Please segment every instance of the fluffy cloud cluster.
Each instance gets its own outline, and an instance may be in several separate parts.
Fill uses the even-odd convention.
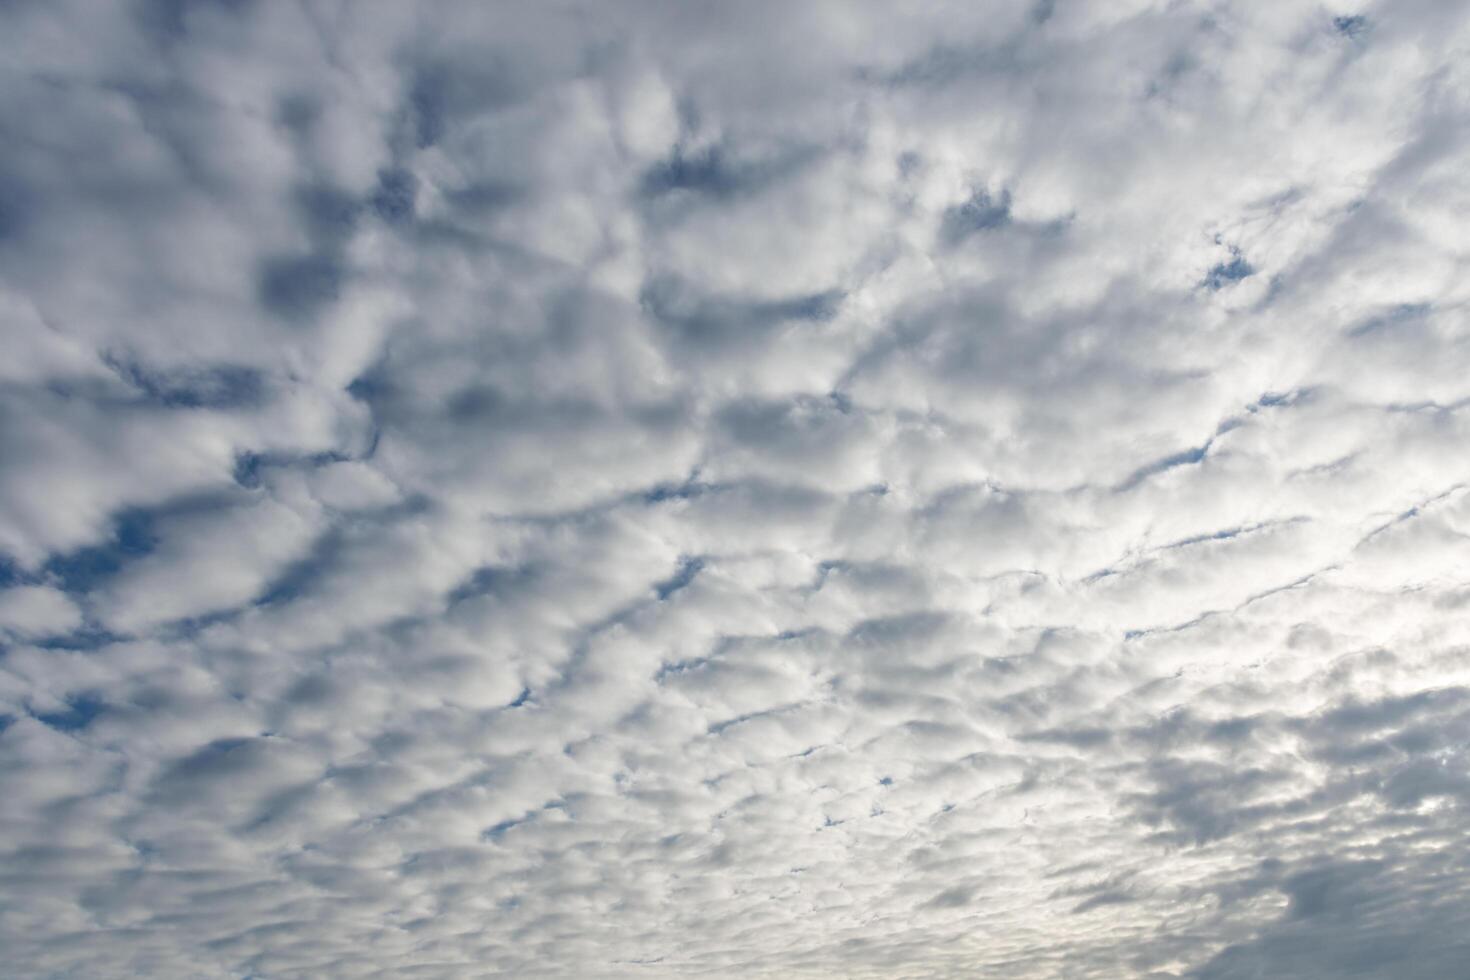
[[[368,3],[171,0],[109,4],[19,1],[0,12],[0,814],[0,973],[36,978],[557,977],[1448,977],[1470,962],[1470,317],[1470,15],[1456,4],[1122,0],[970,3]]]

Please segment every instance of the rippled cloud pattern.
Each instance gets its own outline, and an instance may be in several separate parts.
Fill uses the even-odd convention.
[[[1458,978],[1470,959],[1470,9],[1442,0],[1055,0],[1051,2],[337,2],[333,0],[10,0],[0,18],[0,974],[21,978],[1019,978]]]

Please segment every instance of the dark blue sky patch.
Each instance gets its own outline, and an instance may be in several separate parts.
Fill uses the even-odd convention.
[[[536,577],[536,569],[529,565],[514,566],[490,565],[477,569],[449,594],[450,605],[472,598],[489,595],[504,597],[534,581]]]
[[[154,800],[164,803],[185,804],[193,801],[201,790],[220,781],[249,773],[266,761],[266,744],[268,736],[256,737],[236,737],[217,739],[167,766],[154,783],[152,793]]]
[[[716,660],[718,656],[713,655],[672,662],[663,662],[654,675],[655,682],[662,685],[666,679],[702,669]]]
[[[286,320],[297,321],[310,319],[338,299],[345,275],[344,269],[335,257],[325,254],[312,254],[303,256],[282,256],[266,260],[260,267],[257,285],[257,298],[263,308],[273,315]]]
[[[91,695],[82,695],[75,698],[68,698],[64,709],[56,712],[35,713],[34,717],[48,726],[61,731],[71,732],[84,729],[106,710],[107,706],[101,699]]]
[[[342,190],[324,184],[312,184],[297,189],[293,199],[297,216],[318,248],[329,249],[339,248],[355,231],[362,207],[358,201]]]
[[[1029,733],[1024,733],[1017,736],[1017,741],[1059,745],[1082,750],[1108,745],[1113,741],[1113,733],[1103,728],[1083,726],[1070,728],[1058,728]]]
[[[5,170],[0,170],[0,246],[20,238],[31,223],[36,213],[36,199],[34,194],[20,178]]]
[[[520,398],[511,396],[494,386],[483,384],[472,384],[455,392],[447,401],[445,406],[447,418],[463,424],[527,422],[531,421],[531,413]]]
[[[243,487],[250,488],[257,488],[260,484],[260,477],[262,469],[267,465],[267,459],[263,454],[248,451],[237,454],[232,474],[236,483]]]
[[[1021,62],[1021,54],[1026,50],[1024,38],[1013,36],[1007,39],[965,43],[947,39],[931,46],[923,53],[907,60],[895,69],[888,70],[863,67],[856,72],[859,80],[892,88],[943,89],[976,77],[1023,70],[1029,67]],[[1033,9],[1032,27],[1041,24],[1052,15],[1051,3],[1042,3]]]
[[[647,200],[700,198],[715,202],[728,202],[755,194],[797,172],[817,156],[817,152],[809,147],[790,147],[760,158],[739,158],[725,145],[716,145],[690,153],[680,146],[666,159],[647,168],[639,183],[639,195]]]
[[[1098,893],[1084,900],[1071,908],[1071,914],[1084,914],[1097,908],[1112,905],[1133,903],[1138,900],[1124,892],[1115,890],[1107,890]]]
[[[509,819],[496,823],[482,832],[481,839],[490,842],[495,842],[501,839],[506,833],[515,828],[530,823],[536,819],[537,813],[549,810],[562,810],[566,809],[566,804],[559,800],[554,800],[541,807],[539,811],[531,811],[518,818]]]
[[[1237,250],[1232,249],[1232,258],[1229,262],[1218,264],[1210,269],[1201,282],[1202,286],[1212,291],[1217,291],[1254,274],[1256,270]]]
[[[445,193],[445,197],[455,211],[473,216],[498,211],[524,199],[527,194],[526,189],[508,181],[487,180],[474,183]]]
[[[352,379],[347,384],[346,392],[358,401],[367,404],[371,404],[376,400],[382,400],[391,390],[391,386],[380,372],[369,372]]]
[[[289,453],[260,453],[252,451],[244,451],[236,455],[232,476],[237,484],[248,489],[253,489],[261,486],[264,475],[269,469],[296,467],[308,468],[325,466],[350,460],[351,454],[335,451],[330,451],[305,455]]]
[[[310,555],[292,564],[262,591],[254,602],[256,606],[286,605],[308,591],[314,582],[334,567],[345,545],[345,537],[342,532],[333,530],[323,535],[317,541]]]
[[[67,592],[85,593],[117,573],[124,565],[153,551],[157,543],[155,531],[155,511],[132,509],[121,512],[115,519],[113,531],[108,543],[82,549],[52,558],[43,568],[43,576],[56,580],[58,587]]]
[[[1164,471],[1182,466],[1198,464],[1205,459],[1212,444],[1213,439],[1200,446],[1187,449],[1160,458],[1137,469],[1119,486],[1119,490],[1131,489],[1148,478]]]
[[[253,4],[253,0],[144,0],[135,7],[138,25],[144,33],[164,42],[173,43],[182,41],[188,36],[190,17],[193,12],[212,9],[238,15],[243,14]]]
[[[1304,918],[1316,916],[1350,903],[1362,902],[1372,898],[1372,889],[1358,887],[1359,883],[1378,874],[1385,867],[1382,861],[1363,861],[1331,865],[1313,869],[1290,876],[1283,883],[1283,888],[1290,900],[1288,915],[1293,918]]]
[[[754,398],[733,399],[715,413],[714,417],[720,429],[737,442],[760,449],[806,427],[812,418],[830,418],[839,413],[831,400],[800,396],[794,399],[767,400]]]
[[[321,108],[319,100],[311,93],[293,93],[281,99],[277,108],[276,121],[299,138],[305,136],[313,129],[320,118]]]
[[[328,674],[318,672],[302,677],[282,695],[282,701],[292,705],[313,705],[325,703],[336,690],[332,679]]]
[[[703,294],[684,281],[670,277],[656,277],[645,283],[640,294],[641,306],[658,322],[692,343],[716,349],[739,345],[752,331],[767,330],[787,322],[829,322],[839,311],[847,293],[836,289],[773,299]]]
[[[1011,221],[1011,197],[1009,191],[1003,191],[998,198],[993,198],[985,189],[977,190],[966,202],[945,211],[941,224],[941,237],[946,244],[953,246],[978,233],[1006,227]]]
[[[267,386],[265,373],[257,369],[241,365],[213,365],[163,371],[151,369],[137,362],[111,358],[106,361],[114,372],[152,404],[172,408],[231,410],[254,407],[264,403]]]
[[[382,362],[375,364],[348,384],[345,390],[353,398],[371,406],[387,402],[396,391],[387,365]]]
[[[976,70],[979,60],[976,53],[945,45],[938,45],[922,55],[907,62],[894,71],[887,73],[867,71],[860,72],[860,77],[871,79],[896,87],[910,86],[933,87],[943,87],[953,83]]]
[[[1293,392],[1282,393],[1272,392],[1265,392],[1257,400],[1254,407],[1267,408],[1289,405],[1294,401]]]
[[[379,171],[377,187],[371,198],[371,206],[380,219],[390,224],[398,224],[410,220],[414,215],[418,180],[412,172],[404,168],[396,167]]]
[[[660,601],[665,600],[674,594],[690,585],[704,567],[704,561],[697,557],[688,557],[681,559],[678,567],[672,576],[654,585],[654,591]]]
[[[1184,548],[1193,545],[1207,542],[1229,540],[1239,536],[1252,529],[1247,527],[1235,527],[1210,533],[1195,535],[1176,540],[1162,547],[1170,549]]]
[[[638,494],[636,498],[644,504],[654,505],[673,500],[685,500],[699,497],[711,489],[709,485],[701,482],[694,476],[688,480],[680,483],[662,483]]]
[[[939,893],[924,904],[921,908],[932,909],[961,908],[969,905],[972,900],[974,889],[964,886],[956,886]]]
[[[1198,61],[1187,51],[1176,51],[1165,60],[1154,79],[1147,85],[1146,96],[1150,99],[1166,97],[1180,86],[1199,66]]]
[[[447,124],[446,115],[449,85],[446,68],[427,66],[415,74],[408,93],[407,110],[415,146],[419,149],[425,149],[437,143],[444,133]]]
[[[827,322],[835,317],[846,295],[844,291],[836,289],[753,305],[752,311],[758,319],[771,321],[802,320],[817,322]]]
[[[245,610],[243,607],[219,610],[198,615],[179,618],[160,623],[151,628],[152,635],[162,642],[177,642],[187,640],[215,625],[236,620]],[[107,642],[115,642],[123,637],[114,637]]]
[[[1432,305],[1425,303],[1402,303],[1381,314],[1369,317],[1346,331],[1346,336],[1355,339],[1377,334],[1384,334],[1394,330],[1421,325],[1432,309]]]
[[[413,71],[406,98],[405,117],[413,147],[421,150],[435,145],[445,138],[457,119],[505,107],[517,101],[524,86],[517,78],[501,52],[478,51],[474,59],[457,61],[442,59],[422,64]]]
[[[782,715],[792,710],[796,705],[789,704],[768,709],[745,713],[717,722],[707,725],[707,735],[718,736],[729,730],[754,720]]]
[[[88,624],[78,630],[43,638],[33,642],[34,646],[41,649],[64,650],[76,652],[96,650],[123,641],[126,637],[96,625]]]
[[[654,165],[645,174],[640,185],[642,193],[647,196],[658,196],[678,191],[687,191],[719,198],[731,197],[743,190],[751,189],[756,184],[753,173],[743,172],[727,159],[725,151],[719,147],[712,147],[689,156],[680,148],[667,160]]]

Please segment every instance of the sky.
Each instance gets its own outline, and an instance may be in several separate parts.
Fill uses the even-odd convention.
[[[1470,959],[1470,8],[1447,0],[1042,0],[1038,2],[340,2],[333,0],[5,0],[0,23],[0,973],[43,980],[378,978],[1152,978],[1453,978]]]

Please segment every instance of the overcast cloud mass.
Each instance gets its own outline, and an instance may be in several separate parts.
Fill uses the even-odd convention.
[[[1304,978],[1463,978],[1470,952],[1470,12],[1453,0],[1050,0],[1046,2],[412,3],[320,0],[6,1],[0,26],[0,975],[24,978]]]

